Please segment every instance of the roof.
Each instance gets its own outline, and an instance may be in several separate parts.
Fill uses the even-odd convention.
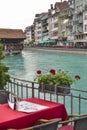
[[[45,12],[44,13],[38,14],[35,15],[34,23],[35,22],[39,22],[44,15],[48,13]]]
[[[69,7],[69,3],[66,1],[62,1],[64,2],[56,2],[55,4],[55,8],[59,8],[60,10],[60,11],[64,9]]]
[[[24,32],[20,29],[0,29],[0,38],[15,38],[13,39],[20,38],[25,39],[26,38]]]

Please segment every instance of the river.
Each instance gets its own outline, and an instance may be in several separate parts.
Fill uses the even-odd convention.
[[[69,71],[69,72],[72,76],[76,75],[80,75],[81,79],[76,82],[72,85],[72,87],[80,89],[87,90],[87,55],[81,54],[76,54],[60,53],[55,53],[40,51],[35,51],[23,50],[21,54],[17,55],[14,55],[6,56],[4,60],[3,61],[10,69],[9,68],[9,73],[14,77],[31,81],[35,78],[36,72],[39,68],[44,73],[49,71],[49,69],[54,68],[56,70],[61,69],[65,71]]]

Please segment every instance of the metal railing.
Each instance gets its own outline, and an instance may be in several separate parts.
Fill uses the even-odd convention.
[[[9,100],[13,101],[13,97],[14,95],[16,96],[20,99],[35,98],[40,98],[42,99],[51,101],[65,104],[65,106],[69,114],[86,114],[87,112],[87,91],[71,88],[66,88],[70,90],[70,93],[68,94],[57,93],[56,90],[56,88],[54,92],[44,91],[40,91],[39,86],[39,84],[38,83],[25,80],[23,80],[11,77],[11,82],[6,85],[6,90],[8,90],[10,94],[9,95]]]

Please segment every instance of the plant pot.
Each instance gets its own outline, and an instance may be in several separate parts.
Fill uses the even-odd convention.
[[[61,94],[69,94],[70,92],[70,86],[56,86],[45,84],[39,84],[39,91],[42,92],[52,93]]]
[[[9,96],[9,92],[5,90],[0,90],[0,104],[3,104],[8,102]]]

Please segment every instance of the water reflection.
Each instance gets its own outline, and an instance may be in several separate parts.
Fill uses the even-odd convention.
[[[50,71],[48,70],[52,68],[53,68],[57,70],[59,69],[66,70],[70,72],[72,76],[79,74],[81,78],[79,81],[72,85],[73,87],[87,90],[86,85],[87,87],[87,55],[70,54],[54,53],[47,52],[27,51],[23,51],[22,54],[13,56],[7,56],[4,60],[3,62],[7,64],[10,68],[9,73],[14,77],[28,80],[33,81],[34,78],[38,69],[41,69],[43,73]]]

